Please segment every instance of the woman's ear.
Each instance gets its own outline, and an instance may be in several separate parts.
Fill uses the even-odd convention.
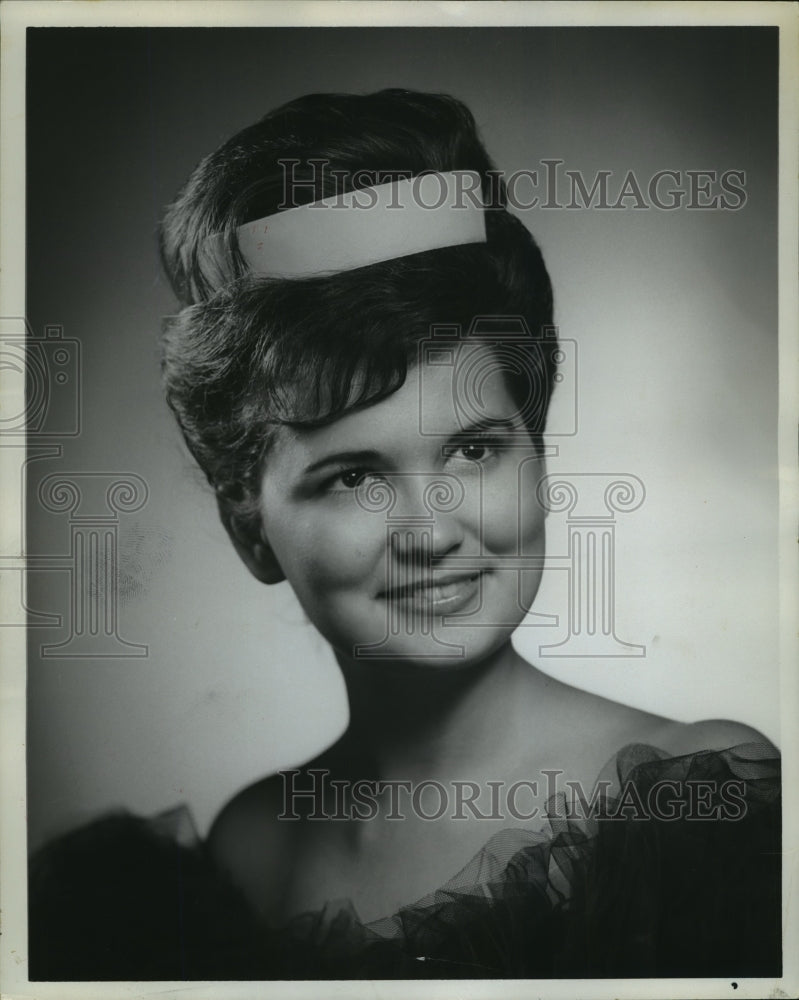
[[[244,523],[242,519],[233,514],[223,500],[218,500],[220,517],[239,556],[255,578],[266,584],[275,584],[285,580],[285,576],[273,551],[261,533],[254,526]]]

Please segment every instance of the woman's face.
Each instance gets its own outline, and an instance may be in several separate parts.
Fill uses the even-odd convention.
[[[263,534],[310,619],[341,656],[357,659],[385,658],[446,669],[476,663],[501,647],[521,620],[538,590],[544,546],[544,515],[536,499],[536,486],[545,469],[501,374],[495,371],[482,382],[480,401],[459,400],[453,389],[453,366],[422,364],[412,367],[402,388],[372,406],[345,414],[330,425],[309,429],[281,428],[270,453],[262,483]],[[455,353],[469,350],[471,367],[481,351],[490,367],[492,357],[488,347],[465,343]],[[522,569],[519,557],[531,558]]]

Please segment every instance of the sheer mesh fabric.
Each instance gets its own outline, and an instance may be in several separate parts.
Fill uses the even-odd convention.
[[[30,889],[31,979],[315,979],[777,976],[781,974],[780,837],[780,762],[769,750],[754,744],[672,758],[653,747],[636,744],[621,749],[599,777],[612,783],[585,816],[564,798],[550,799],[545,830],[508,829],[495,834],[469,863],[443,886],[385,919],[365,925],[347,900],[294,918],[281,928],[265,928],[211,863],[200,840],[187,844],[184,814],[180,841],[168,822],[121,815],[101,819],[46,846],[32,859]],[[655,791],[669,781],[668,809],[653,807]],[[698,787],[707,818],[695,818]],[[724,796],[732,780],[740,783],[735,797]]]

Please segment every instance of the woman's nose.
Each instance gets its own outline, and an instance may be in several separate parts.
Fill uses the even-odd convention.
[[[420,476],[404,477],[403,483],[398,488],[398,501],[391,512],[389,523],[393,549],[398,556],[413,556],[417,558],[422,553],[432,560],[439,559],[460,546],[465,536],[465,491],[463,485],[457,477],[440,475],[433,476]]]

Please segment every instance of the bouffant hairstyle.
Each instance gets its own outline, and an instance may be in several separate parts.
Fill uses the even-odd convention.
[[[348,409],[371,404],[400,387],[433,325],[468,331],[476,317],[518,317],[526,324],[532,343],[552,331],[552,288],[539,248],[523,224],[506,210],[504,186],[479,137],[473,116],[463,103],[449,96],[394,89],[368,95],[312,94],[286,104],[240,132],[200,162],[166,214],[160,230],[162,261],[182,310],[165,322],[163,368],[167,398],[191,451],[216,492],[222,514],[246,532],[257,529],[261,474],[275,430],[281,425],[315,425],[334,419]],[[248,273],[235,241],[236,227],[296,205],[425,172],[471,170],[481,174],[487,241],[432,250],[329,275],[290,280]],[[527,426],[534,438],[542,432],[554,376],[553,350],[531,353],[537,372],[537,404]],[[203,249],[211,235],[226,234],[228,280],[220,283],[209,271]],[[530,398],[529,364],[510,366],[509,388],[514,397]]]

